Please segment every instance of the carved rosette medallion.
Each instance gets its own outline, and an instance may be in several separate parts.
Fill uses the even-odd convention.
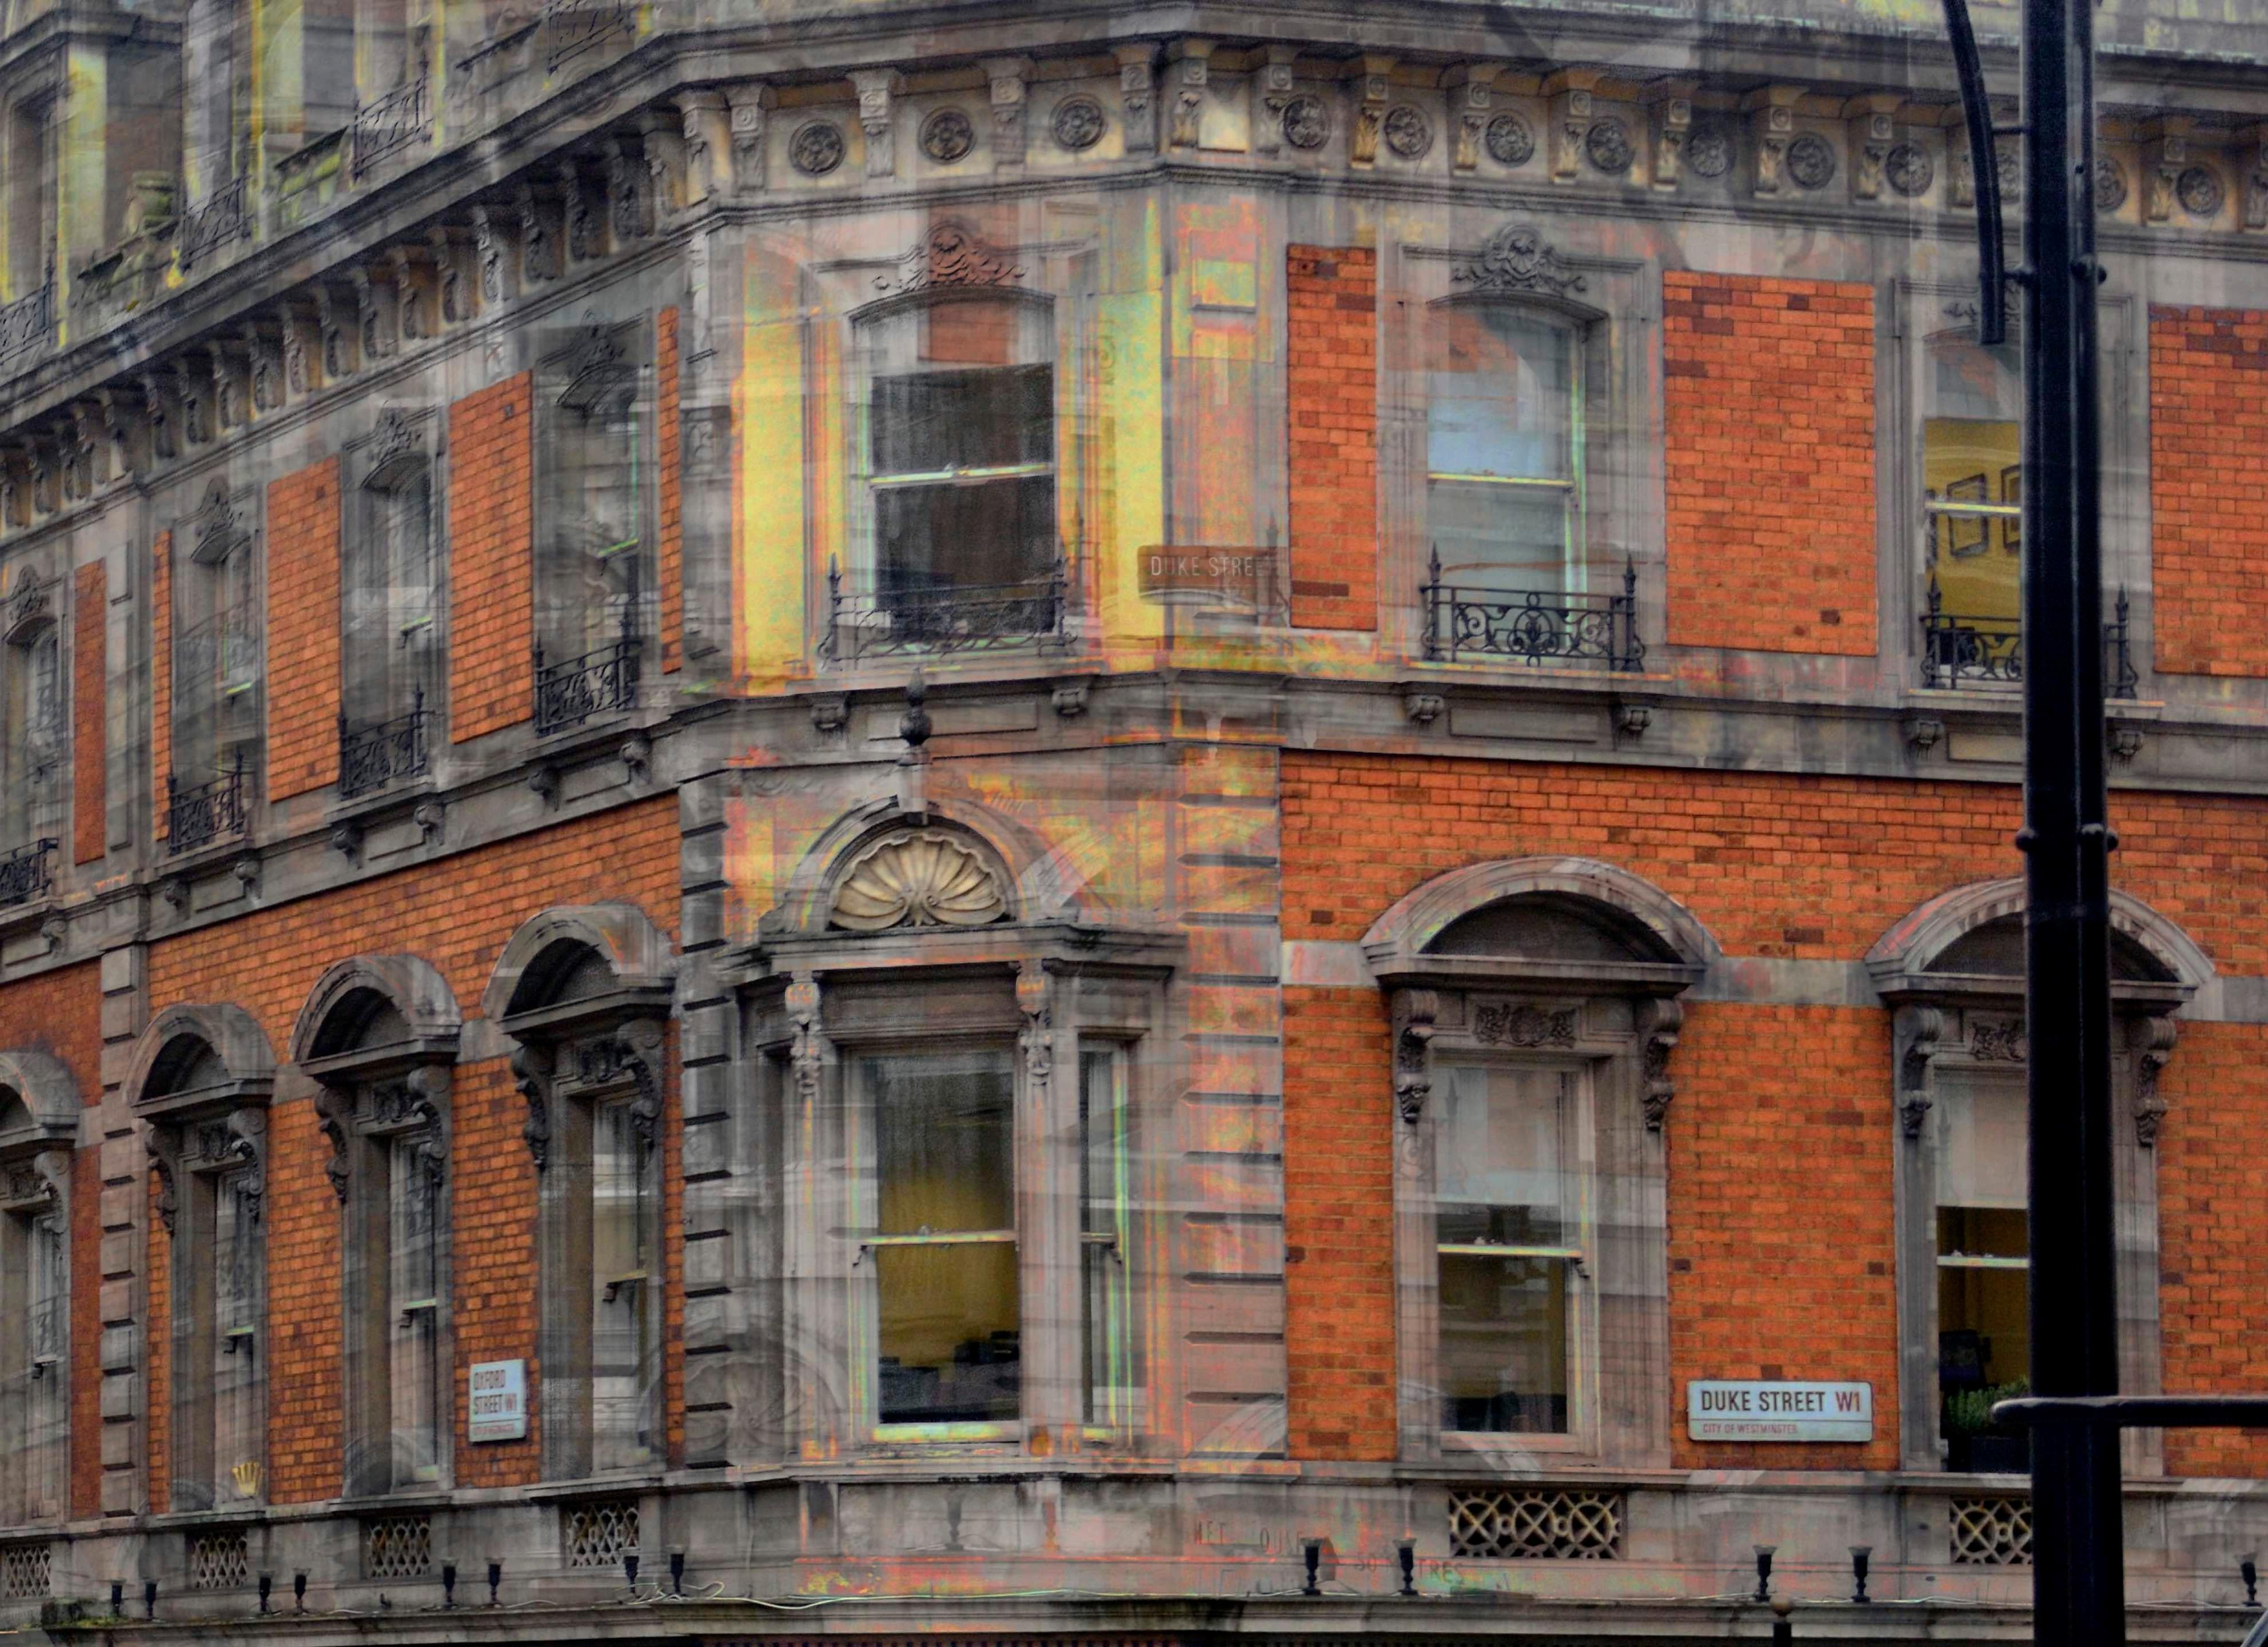
[[[2124,170],[2116,160],[2107,157],[2098,157],[2095,166],[2094,187],[2095,206],[2099,214],[2115,213],[2127,200],[2129,187]]]
[[[790,161],[797,172],[810,177],[824,176],[835,171],[844,158],[845,144],[841,129],[828,121],[812,121],[799,128],[790,141]]]
[[[1395,106],[1385,114],[1382,132],[1387,146],[1397,157],[1408,160],[1422,158],[1430,150],[1432,141],[1432,126],[1423,112],[1412,105]]]
[[[1576,1012],[1573,1009],[1550,1011],[1515,1002],[1483,1002],[1475,1006],[1472,1033],[1482,1043],[1521,1048],[1572,1047],[1575,1039]]]
[[[1927,151],[1918,143],[1902,143],[1892,148],[1885,160],[1884,179],[1897,195],[1909,198],[1918,197],[1926,192],[1933,180],[1934,167]]]
[[[2210,217],[2218,214],[2225,202],[2226,189],[2218,173],[2207,166],[2197,165],[2183,170],[2176,183],[2176,196],[2183,210],[2194,217]]]
[[[974,148],[975,127],[968,115],[959,108],[948,107],[937,110],[924,121],[918,138],[924,154],[936,164],[951,165],[966,158]]]
[[[1686,167],[1697,176],[1712,180],[1724,177],[1731,169],[1734,159],[1734,147],[1729,135],[1723,129],[1712,127],[1697,131],[1689,137],[1686,148]]]
[[[1322,99],[1312,95],[1301,95],[1292,99],[1285,105],[1282,118],[1282,130],[1285,142],[1295,149],[1311,151],[1319,148],[1329,139],[1330,126],[1328,110]]]
[[[1621,121],[1610,117],[1594,121],[1585,138],[1585,153],[1595,168],[1611,177],[1627,174],[1635,157],[1635,149],[1629,128]]]
[[[935,830],[917,829],[894,833],[865,849],[844,872],[834,892],[829,912],[833,925],[854,931],[880,931],[900,927],[977,927],[1004,919],[1008,912],[1007,897],[998,874],[971,846],[954,835]]]
[[[1058,145],[1069,152],[1083,152],[1099,143],[1106,129],[1107,120],[1101,105],[1090,97],[1072,97],[1057,103],[1050,118],[1050,131]]]
[[[1500,165],[1514,167],[1525,165],[1533,158],[1535,148],[1535,134],[1529,125],[1517,114],[1505,113],[1494,116],[1485,128],[1484,144],[1491,158]]]
[[[1835,177],[1837,163],[1833,147],[1816,133],[1801,133],[1788,143],[1785,164],[1786,175],[1800,187],[1810,190],[1822,188]]]

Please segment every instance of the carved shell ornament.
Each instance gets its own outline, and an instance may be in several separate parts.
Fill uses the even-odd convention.
[[[1005,892],[997,873],[968,844],[948,834],[933,830],[914,830],[890,835],[862,852],[843,876],[832,896],[830,915],[833,925],[855,931],[880,931],[900,927],[977,927],[1004,919],[1008,912]]]

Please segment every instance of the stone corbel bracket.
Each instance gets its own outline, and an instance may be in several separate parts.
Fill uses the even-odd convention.
[[[1938,1050],[1945,1030],[1944,1013],[1933,1006],[1910,1005],[1898,1008],[1894,1026],[1899,1049],[1897,1082],[1900,1124],[1903,1136],[1909,1140],[1919,1140],[1932,1105],[1929,1067]]]
[[[1751,192],[1759,198],[1777,197],[1786,190],[1785,161],[1788,147],[1794,136],[1794,106],[1803,94],[1802,86],[1773,84],[1753,92],[1742,99],[1741,107],[1749,119],[1755,168]]]
[[[1685,146],[1692,128],[1694,84],[1689,80],[1669,79],[1659,83],[1650,90],[1647,100],[1653,152],[1646,180],[1653,189],[1667,192],[1675,192],[1682,180]]]
[[[1394,1098],[1398,1115],[1406,1125],[1416,1126],[1422,1117],[1432,1088],[1430,1044],[1435,1034],[1440,997],[1433,989],[1405,989],[1395,991],[1393,1000]]]
[[[1484,61],[1454,66],[1444,75],[1443,85],[1447,93],[1453,131],[1453,170],[1461,174],[1476,171],[1492,104],[1491,85],[1507,67],[1501,62]]]
[[[1550,179],[1556,184],[1572,184],[1580,175],[1582,158],[1594,117],[1594,90],[1601,76],[1594,70],[1564,70],[1545,80],[1543,90],[1548,100],[1549,118],[1547,152]]]

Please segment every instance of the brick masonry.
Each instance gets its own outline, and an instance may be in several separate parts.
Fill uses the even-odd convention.
[[[456,401],[450,409],[450,710],[452,742],[463,742],[533,717],[533,419],[531,375],[525,372]]]
[[[1286,393],[1289,423],[1290,544],[1292,623],[1300,627],[1365,630],[1376,629],[1378,561],[1376,254],[1371,248],[1292,246],[1287,248]]]
[[[1473,863],[1540,852],[1596,857],[1646,878],[1685,904],[1733,956],[1852,961],[1924,900],[1977,879],[2017,872],[2018,792],[1975,785],[1285,753],[1283,924],[1286,939],[1355,941],[1395,900],[1435,875]],[[1679,1088],[1667,1131],[1673,1378],[1773,1376],[1866,1379],[1877,1386],[1877,1437],[1862,1461],[1896,1467],[1897,1383],[1889,1014],[1877,1011],[1694,1003],[1670,1069]],[[1294,1455],[1390,1456],[1395,1343],[1389,1311],[1392,1194],[1383,1098],[1392,1084],[1384,1023],[1374,991],[1289,989],[1285,1035],[1286,1263]],[[2250,1026],[2188,1026],[2164,1079],[2171,1106],[2161,1146],[2167,1388],[2247,1389],[2268,1381],[2268,1360],[2248,1326],[2268,1224],[2250,1180],[2231,1178],[2209,1141],[2250,1130],[2268,1099],[2258,1072],[2268,1033]],[[2184,928],[2230,976],[2268,976],[2268,803],[2241,798],[2122,790],[2113,796],[2120,886]],[[1701,1447],[1679,1439],[1679,1464],[1852,1467],[1850,1448]],[[2169,1442],[2171,1459],[2268,1469],[2268,1449],[2253,1437],[2216,1437]]]
[[[680,312],[674,305],[661,309],[657,324],[657,407],[659,540],[656,560],[659,596],[662,672],[674,673],[681,667],[683,647],[683,546],[681,493],[682,455],[680,429]]]
[[[341,702],[340,463],[335,456],[274,482],[268,490],[268,788],[270,798],[282,800],[336,782]]]
[[[72,862],[79,865],[103,859],[107,846],[107,570],[103,562],[94,561],[77,568],[73,577],[71,615],[72,797]]]
[[[675,931],[679,879],[677,807],[664,798],[218,923],[150,948],[151,1012],[182,1001],[232,1001],[254,1017],[283,1058],[299,1011],[325,969],[356,952],[416,954],[437,967],[468,1017],[474,1017],[499,955],[518,925],[549,907],[605,901],[633,901],[666,933]],[[341,1490],[341,1210],[322,1168],[330,1157],[309,1096],[280,1098],[270,1109],[267,1173],[269,1500],[281,1504],[327,1499]],[[453,1108],[451,1210],[454,1384],[460,1406],[465,1370],[472,1359],[526,1356],[535,1388],[535,1298],[527,1268],[534,1246],[536,1172],[519,1136],[526,1112],[502,1058],[457,1066]],[[460,1485],[515,1485],[538,1478],[537,1434],[525,1442],[459,1448]],[[153,1221],[149,1327],[153,1391],[167,1390],[163,1358],[171,1327],[163,1263],[169,1243]],[[665,1180],[666,1254],[673,1294],[681,1259],[675,1167]],[[151,1402],[151,1479],[161,1484],[168,1469],[167,1401]],[[672,1435],[678,1428],[675,1316],[666,1344]],[[676,1154],[674,1082],[667,1153]]]
[[[1673,644],[1870,657],[1877,651],[1874,290],[1865,284],[1672,271],[1663,274],[1668,642]],[[1788,592],[1803,591],[1800,609]]]
[[[2161,673],[2236,677],[2268,676],[2268,312],[2154,307],[2149,323],[2154,666]]]

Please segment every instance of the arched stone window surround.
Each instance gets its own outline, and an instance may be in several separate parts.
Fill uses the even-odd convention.
[[[835,820],[798,857],[773,908],[760,919],[760,931],[782,934],[826,931],[829,926],[829,900],[842,871],[860,852],[899,829],[928,827],[959,831],[997,868],[1007,885],[1011,920],[1115,925],[1120,920],[1093,886],[1077,853],[1069,846],[1051,843],[1010,818],[959,799],[931,797],[917,810],[904,808],[896,798],[880,798],[851,809]]]
[[[806,1186],[749,1260],[757,1273],[787,1275],[775,1339],[784,1348],[753,1403],[777,1415],[757,1444],[767,1450],[838,1452],[939,1442],[1006,1454],[1129,1441],[1136,1421],[1132,1397],[1154,1358],[1138,1311],[1123,1303],[1123,1400],[1107,1411],[1096,1404],[1076,1324],[1084,1323],[1079,1150],[1082,1082],[1106,1064],[1125,1103],[1132,1170],[1162,1145],[1145,1134],[1173,1123],[1164,1104],[1176,1050],[1167,982],[1186,961],[1180,931],[1115,915],[1086,886],[1074,853],[977,805],[932,800],[917,812],[880,798],[845,812],[805,850],[755,942],[721,968],[741,1004],[751,1156],[775,1183]],[[960,1048],[1010,1050],[1017,1218],[1015,1272],[1021,1320],[1020,1415],[1014,1421],[947,1425],[882,1423],[875,1335],[876,1261],[858,1222],[875,1174],[873,1101],[861,1070],[895,1053]],[[955,837],[1006,883],[1003,917],[976,925],[912,924],[857,931],[830,923],[831,898],[843,874],[901,830]],[[1141,1270],[1152,1244],[1130,1233],[1123,1245],[1125,1300],[1159,1282]],[[1156,1189],[1137,1188],[1128,1207],[1159,1204]]]
[[[1907,1469],[1941,1470],[1937,1291],[1937,1145],[1930,1118],[1945,1084],[2022,1071],[2028,1046],[2020,942],[2027,894],[2021,877],[1966,884],[1931,898],[1895,923],[1869,951],[1866,963],[1878,993],[1894,1012],[1891,1074],[1899,1126],[1896,1162],[1901,1356],[1901,1448]],[[2147,1394],[2160,1389],[2161,1343],[2158,1301],[2160,1239],[2154,1143],[2165,1109],[2158,1077],[2176,1048],[2181,1007],[2218,977],[2211,958],[2178,925],[2130,893],[2111,893],[2114,1115],[2124,1118],[2114,1130],[2121,1389]],[[2133,1475],[2162,1473],[2162,1449],[2158,1431],[2127,1431],[2123,1439],[2125,1470]]]
[[[69,1230],[72,1151],[78,1139],[81,1106],[75,1083],[66,1065],[43,1051],[25,1049],[0,1052],[0,1368],[6,1382],[0,1398],[0,1526],[59,1523],[66,1518],[70,1379]],[[63,1239],[63,1261],[40,1318],[33,1315],[33,1267],[46,1257],[39,1240],[43,1231]]]
[[[1628,1467],[1667,1467],[1670,1440],[1663,1130],[1675,1093],[1668,1064],[1683,1016],[1680,998],[1721,952],[1706,929],[1677,901],[1637,875],[1594,859],[1538,856],[1475,864],[1436,878],[1398,900],[1365,934],[1364,955],[1388,1002],[1393,1036],[1393,1088],[1378,1117],[1395,1137],[1396,1216],[1395,1233],[1402,1456],[1414,1461],[1482,1455],[1501,1464],[1531,1457]],[[1437,1361],[1441,1332],[1435,1214],[1437,1070],[1445,1062],[1565,1070],[1589,1178],[1590,1232],[1572,1271],[1569,1423],[1565,1433],[1482,1433],[1448,1430]],[[1506,947],[1456,937],[1459,922],[1498,918]],[[1597,937],[1580,944],[1550,937],[1572,921]]]
[[[254,1507],[265,1495],[266,1272],[263,1224],[268,1108],[276,1077],[272,1049],[259,1025],[236,1004],[176,1004],[159,1012],[140,1037],[122,1085],[134,1112],[148,1127],[146,1143],[158,1186],[158,1214],[171,1241],[172,1506],[178,1510]],[[217,1240],[225,1217],[250,1246],[232,1276],[234,1326],[223,1330],[217,1322]],[[228,1390],[217,1391],[222,1356],[227,1356]]]
[[[446,1482],[450,1454],[447,1169],[453,1120],[453,1072],[461,1020],[452,990],[432,965],[415,956],[360,956],[335,964],[320,978],[296,1021],[291,1040],[292,1062],[316,1085],[316,1108],[332,1153],[324,1169],[343,1210],[342,1358],[345,1406],[344,1489],[349,1496],[369,1496],[397,1489],[436,1489]],[[406,1371],[416,1358],[396,1351],[395,1333],[413,1323],[394,1298],[397,1208],[405,1195],[422,1192],[432,1221],[433,1272],[444,1279],[431,1303],[431,1344],[422,1375]],[[394,1379],[401,1375],[422,1378],[435,1423],[416,1467],[396,1455]],[[423,1175],[413,1186],[394,1181],[403,1170]]]
[[[559,1481],[661,1466],[662,1195],[666,1029],[674,1001],[676,962],[666,937],[633,904],[608,903],[554,908],[527,921],[507,943],[483,996],[482,1010],[512,1042],[512,1074],[528,1109],[523,1136],[539,1178],[538,1209],[540,1411],[544,1476]],[[640,1445],[603,1427],[594,1346],[600,1330],[593,1298],[594,1152],[604,1146],[600,1134],[619,1110],[633,1132],[645,1209],[636,1234],[652,1254],[652,1273],[634,1289],[606,1288],[608,1305],[625,1304],[637,1312],[626,1328],[652,1348],[650,1375],[634,1400]]]

